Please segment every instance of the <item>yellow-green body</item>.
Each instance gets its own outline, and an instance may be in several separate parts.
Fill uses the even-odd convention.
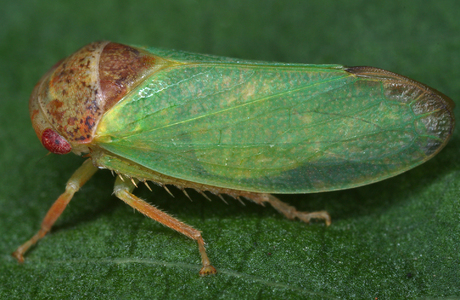
[[[243,197],[262,205],[268,203],[287,217],[308,222],[312,219],[323,219],[328,226],[332,220],[327,212],[300,212],[268,193],[304,193],[337,190],[368,184],[399,174],[430,159],[446,145],[454,128],[453,102],[445,95],[425,85],[394,73],[371,67],[345,67],[338,65],[312,65],[265,63],[150,48],[141,48],[106,42],[98,42],[86,46],[53,67],[37,84],[30,99],[29,108],[34,129],[45,148],[60,155],[71,152],[89,157],[67,182],[66,189],[49,210],[38,233],[16,250],[12,255],[22,262],[25,251],[47,233],[80,187],[100,168],[110,169],[117,174],[114,190],[115,196],[147,216],[197,241],[202,260],[200,275],[216,274],[207,255],[201,233],[135,196],[132,192],[139,182],[151,181],[161,186],[174,185],[181,189],[192,188],[200,192],[209,191],[217,195],[227,194],[236,198]]]
[[[246,191],[269,193],[308,193],[349,188],[375,182],[403,172],[429,159],[445,144],[453,128],[453,115],[448,103],[425,86],[393,73],[371,68],[356,72],[338,65],[275,64],[235,60],[148,48],[149,53],[167,60],[170,64],[147,77],[102,117],[95,133],[94,141],[104,152],[97,163],[105,167],[138,177],[129,164],[122,170],[103,157],[115,155],[121,159],[140,165],[155,172],[179,179],[207,185]]]

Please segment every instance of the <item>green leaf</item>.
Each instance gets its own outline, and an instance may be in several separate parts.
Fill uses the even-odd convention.
[[[328,209],[334,221],[328,229],[321,223],[306,224],[286,219],[271,208],[245,202],[245,206],[229,198],[226,204],[217,198],[210,202],[194,192],[189,192],[192,202],[174,188],[175,199],[158,187],[151,192],[144,186],[134,193],[203,232],[210,259],[219,272],[217,276],[199,278],[200,259],[195,242],[137,213],[112,196],[113,178],[108,170],[99,172],[74,198],[51,232],[26,255],[26,262],[20,266],[9,254],[37,231],[47,210],[64,189],[66,181],[83,160],[73,155],[62,156],[48,155],[35,136],[28,115],[28,98],[35,83],[54,63],[89,42],[106,39],[124,43],[153,46],[249,59],[305,63],[336,63],[348,65],[370,65],[403,74],[427,84],[452,97],[459,107],[460,23],[457,13],[460,8],[457,1],[414,1],[382,2],[329,0],[320,2],[292,1],[146,1],[142,4],[134,1],[28,1],[5,2],[0,13],[0,68],[1,72],[0,131],[0,207],[0,299],[82,299],[185,298],[336,299],[421,299],[425,298],[448,299],[460,296],[460,257],[458,249],[460,242],[460,160],[457,149],[460,145],[460,132],[456,130],[448,146],[430,161],[406,173],[385,181],[360,188],[336,192],[302,195],[277,195],[283,200],[305,211]]]

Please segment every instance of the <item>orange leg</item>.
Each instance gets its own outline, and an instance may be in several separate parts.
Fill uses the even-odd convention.
[[[98,169],[92,165],[91,159],[87,159],[74,173],[67,182],[65,191],[54,203],[48,211],[43,221],[42,222],[40,230],[30,239],[18,248],[12,255],[14,257],[20,262],[24,262],[24,255],[26,251],[38,241],[45,236],[62,213],[72,198],[75,192],[77,192],[91,177]]]
[[[309,212],[301,212],[297,211],[295,207],[289,205],[281,201],[273,195],[269,194],[260,194],[252,193],[249,195],[244,195],[244,197],[249,199],[253,201],[258,204],[263,205],[267,202],[278,211],[286,216],[287,218],[292,219],[297,218],[308,224],[311,219],[323,219],[328,227],[331,223],[331,218],[327,211]]]
[[[199,273],[202,276],[218,273],[216,270],[211,264],[205,250],[205,244],[200,232],[190,226],[183,223],[164,212],[156,208],[131,193],[135,187],[134,183],[125,177],[124,181],[119,177],[117,177],[114,188],[114,194],[126,203],[148,217],[158,222],[187,236],[188,237],[197,241],[202,260],[202,267]]]

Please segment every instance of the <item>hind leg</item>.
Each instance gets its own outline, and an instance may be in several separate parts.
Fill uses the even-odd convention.
[[[132,192],[135,186],[133,182],[126,178],[123,182],[120,177],[117,177],[114,188],[114,192],[117,197],[146,216],[162,224],[183,234],[188,237],[197,241],[202,260],[202,267],[199,273],[202,276],[210,275],[217,273],[216,269],[212,266],[206,253],[205,244],[200,231],[176,219],[132,194]]]
[[[331,223],[331,218],[327,211],[309,212],[303,212],[299,211],[294,207],[287,204],[283,202],[274,196],[270,194],[263,194],[252,193],[243,196],[249,199],[256,203],[264,206],[265,203],[268,203],[278,211],[286,216],[287,218],[292,219],[298,218],[304,222],[309,223],[311,219],[323,219],[328,227]]]

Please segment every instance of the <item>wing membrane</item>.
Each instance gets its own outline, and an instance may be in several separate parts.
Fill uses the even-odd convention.
[[[426,160],[436,152],[446,138],[444,132],[433,132],[428,125],[436,114],[445,113],[442,109],[416,110],[426,99],[426,91],[408,82],[375,77],[360,77],[337,67],[261,65],[213,63],[179,65],[157,73],[148,78],[128,96],[105,114],[98,127],[97,136],[98,143],[102,148],[165,175],[206,184],[249,191],[283,193],[310,192],[347,188],[380,180],[400,173]],[[402,91],[393,94],[395,87]]]

